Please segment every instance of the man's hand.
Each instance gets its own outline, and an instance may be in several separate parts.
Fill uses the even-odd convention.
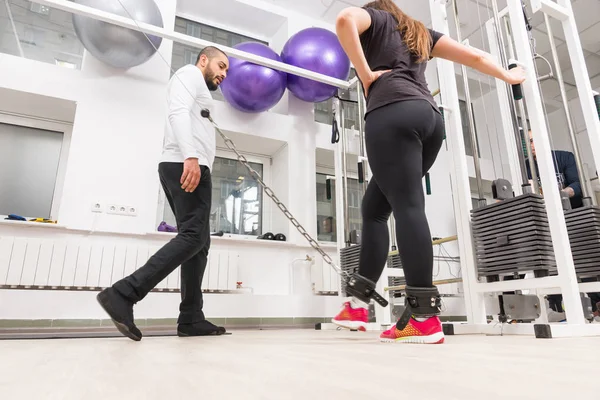
[[[561,191],[565,192],[568,196],[570,198],[571,198],[575,196],[575,192],[573,188],[569,187],[567,187]]]
[[[180,182],[182,185],[182,189],[189,193],[193,192],[197,187],[200,181],[201,175],[199,164],[197,158],[189,158],[184,161],[184,165],[183,172]]]

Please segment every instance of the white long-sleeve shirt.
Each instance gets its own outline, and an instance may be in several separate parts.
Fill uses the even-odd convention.
[[[216,141],[214,128],[208,119],[201,117],[201,110],[207,108],[213,113],[213,99],[206,84],[202,71],[194,65],[186,65],[178,70],[169,81],[167,92],[167,111],[165,129],[165,137],[161,162],[182,162],[188,158],[198,158],[199,165],[204,165],[212,169],[216,151]]]

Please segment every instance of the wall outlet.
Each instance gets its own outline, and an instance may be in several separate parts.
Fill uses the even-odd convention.
[[[91,207],[91,211],[95,213],[101,213],[104,211],[103,206],[101,203],[93,203]]]
[[[108,206],[107,213],[109,214],[127,216],[136,216],[137,214],[137,208],[133,206],[110,204]]]
[[[119,215],[119,211],[120,207],[119,205],[111,204],[109,204],[107,208],[107,212],[108,214]]]

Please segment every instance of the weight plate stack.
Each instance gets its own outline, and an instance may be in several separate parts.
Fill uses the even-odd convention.
[[[472,211],[472,226],[479,277],[495,277],[501,275],[535,271],[537,276],[546,276],[556,271],[556,266],[548,220],[543,197],[535,194],[527,194],[486,206]]]
[[[347,247],[340,249],[340,266],[341,270],[346,272],[351,275],[358,271],[359,265],[360,245],[354,245]],[[344,297],[346,295],[345,290],[342,289]],[[346,287],[342,284],[342,288]]]
[[[596,206],[590,206],[567,211],[565,216],[575,268],[577,276],[581,278],[596,277],[600,277],[600,208]]]
[[[401,260],[399,254],[393,254],[388,256],[387,263],[387,268],[402,268]],[[396,286],[405,285],[406,281],[405,277],[388,277],[388,282],[389,286]],[[400,297],[402,291],[390,291],[390,297]]]

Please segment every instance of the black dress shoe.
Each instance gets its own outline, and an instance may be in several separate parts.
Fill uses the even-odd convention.
[[[190,324],[179,324],[177,332],[179,337],[205,336],[220,335],[226,334],[226,329],[223,327],[219,327],[206,320]]]
[[[133,311],[133,303],[124,297],[113,288],[112,287],[104,290],[97,295],[97,300],[101,306],[110,317],[121,334],[135,341],[140,341],[142,338],[142,333],[136,326],[134,322]]]

